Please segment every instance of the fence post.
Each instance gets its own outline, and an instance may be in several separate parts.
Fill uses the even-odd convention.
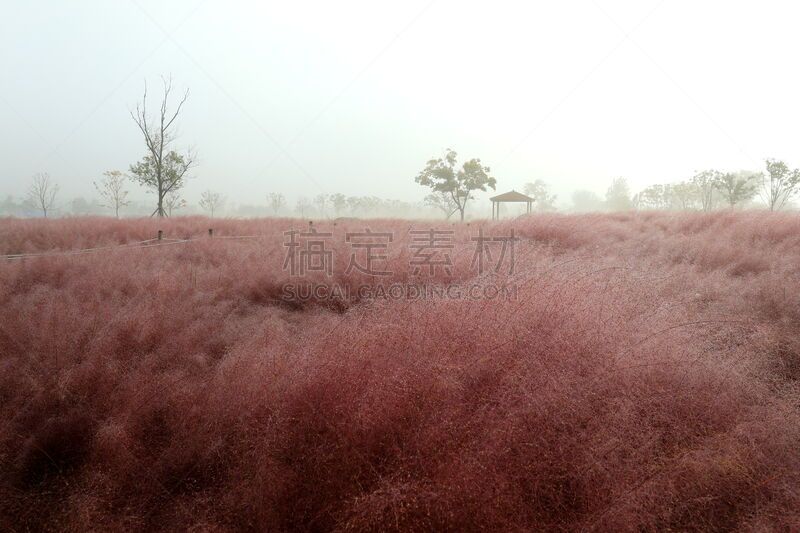
[[[208,235],[209,237],[213,237],[213,228],[209,228],[208,231]]]
[[[157,240],[160,241],[162,240],[163,232],[163,231],[159,229],[157,235]]]

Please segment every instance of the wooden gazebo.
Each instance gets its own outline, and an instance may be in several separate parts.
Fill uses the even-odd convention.
[[[531,197],[513,190],[490,198],[492,205],[492,220],[497,220],[500,216],[500,203],[527,203],[527,214],[531,213],[532,209],[532,204],[535,200]]]

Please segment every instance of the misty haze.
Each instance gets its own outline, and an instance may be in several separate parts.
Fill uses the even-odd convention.
[[[0,28],[0,510],[0,530],[17,531],[800,531],[800,105],[798,8],[786,2],[576,0],[564,2],[245,2],[121,0],[4,2]]]

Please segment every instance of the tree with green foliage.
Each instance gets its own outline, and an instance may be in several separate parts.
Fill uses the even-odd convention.
[[[615,211],[621,211],[633,209],[633,204],[627,180],[624,178],[620,177],[613,180],[611,186],[607,189],[605,206],[610,210]]]
[[[796,169],[790,169],[785,162],[773,159],[765,160],[767,173],[762,175],[761,192],[763,198],[771,210],[778,210],[785,206],[789,199],[795,195],[800,187],[800,170]]]
[[[657,209],[661,210],[670,208],[671,204],[670,195],[670,185],[653,184],[647,187],[637,194],[633,203],[640,209]]]
[[[158,195],[157,209],[151,214],[161,217],[168,216],[164,206],[165,197],[172,192],[177,192],[185,183],[188,171],[193,165],[193,160],[181,155],[174,151],[170,151],[158,160],[149,154],[140,161],[130,167],[129,171],[133,180],[150,189]]]
[[[460,221],[464,220],[466,206],[468,201],[473,198],[471,193],[478,190],[485,191],[490,187],[493,191],[496,187],[496,179],[490,176],[490,167],[482,165],[480,159],[474,158],[464,163],[460,169],[456,170],[457,152],[447,148],[445,158],[432,159],[427,162],[426,166],[415,179],[418,184],[432,188],[433,193],[444,193],[449,195],[457,210],[460,214]]]
[[[670,207],[674,209],[685,210],[693,209],[697,204],[696,200],[699,198],[699,192],[695,184],[689,181],[683,181],[669,186],[669,193]]]
[[[147,150],[147,154],[141,161],[130,167],[133,180],[157,193],[157,207],[153,214],[162,217],[167,215],[164,206],[165,196],[172,191],[176,191],[182,187],[188,171],[194,164],[196,156],[190,151],[182,155],[170,148],[176,137],[175,130],[175,122],[188,96],[187,90],[173,112],[168,111],[168,103],[172,87],[171,79],[162,78],[164,89],[163,97],[159,111],[154,120],[147,114],[147,89],[146,84],[142,101],[131,115],[144,137]]]
[[[557,198],[557,195],[551,194],[549,186],[544,180],[538,179],[533,182],[526,183],[524,187],[524,192],[535,199],[534,205],[537,210],[542,211],[555,211],[556,209],[555,202]]]
[[[759,183],[758,174],[743,171],[734,173],[728,172],[718,176],[715,186],[720,195],[724,198],[730,207],[734,207],[754,197],[757,191]]]
[[[603,207],[603,202],[600,196],[595,192],[587,190],[577,190],[573,192],[571,199],[572,201],[572,210],[576,212],[592,212],[601,211]]]
[[[8,216],[12,216],[17,214],[21,211],[23,206],[17,203],[12,195],[7,195],[4,201],[0,205],[0,215]]]

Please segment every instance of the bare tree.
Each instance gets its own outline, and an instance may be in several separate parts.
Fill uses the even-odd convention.
[[[130,204],[130,202],[127,198],[129,191],[123,189],[125,182],[125,175],[120,171],[114,170],[103,173],[104,177],[99,182],[94,182],[94,185],[104,202],[103,207],[114,209],[116,218],[119,218],[119,209]]]
[[[722,177],[722,173],[716,170],[707,170],[697,173],[692,177],[691,182],[696,188],[700,199],[700,203],[703,211],[708,211],[712,209],[714,205],[714,194],[717,184]]]
[[[173,210],[175,210],[186,207],[187,203],[180,195],[179,191],[173,190],[166,194],[163,203],[165,210],[165,214],[171,218]]]
[[[277,216],[285,204],[285,197],[280,193],[273,193],[268,194],[267,198],[270,206],[273,212],[273,214]]]
[[[352,196],[346,198],[346,202],[351,215],[355,215],[363,206],[361,198]]]
[[[782,161],[771,159],[766,159],[766,167],[767,173],[762,176],[761,193],[763,198],[771,210],[778,210],[782,208],[790,198],[796,194],[800,188],[800,170],[796,169],[791,169]]]
[[[296,202],[295,210],[299,214],[301,218],[305,218],[307,213],[311,210],[312,206],[311,202],[309,201],[307,197],[299,197]]]
[[[148,152],[142,161],[131,167],[130,171],[136,181],[157,193],[157,209],[152,213],[161,217],[165,216],[164,201],[167,194],[182,187],[188,170],[195,165],[195,155],[190,151],[182,155],[170,149],[176,137],[175,122],[188,96],[188,89],[173,112],[168,110],[169,97],[172,91],[172,82],[171,77],[167,79],[163,78],[164,94],[157,117],[154,121],[148,117],[146,105],[147,101],[147,90],[146,83],[142,102],[130,113],[143,135]]]
[[[39,173],[34,175],[32,183],[28,193],[28,201],[34,206],[42,211],[44,217],[47,218],[48,210],[52,209],[55,203],[55,199],[59,189],[59,186],[51,181],[48,173]]]
[[[335,193],[329,197],[330,203],[334,210],[335,216],[338,217],[343,212],[347,205],[347,197],[343,194],[339,193]]]
[[[313,202],[315,207],[319,213],[319,217],[326,218],[326,207],[328,203],[328,196],[325,194],[320,194],[315,197]]]
[[[215,210],[222,206],[224,199],[220,193],[209,191],[211,190],[206,190],[201,194],[200,205],[204,210],[210,211],[210,216],[214,217]]]

